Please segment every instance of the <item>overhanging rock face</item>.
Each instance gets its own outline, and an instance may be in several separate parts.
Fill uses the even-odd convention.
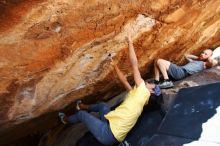
[[[135,46],[142,74],[147,74],[151,72],[153,60],[160,57],[179,63],[183,62],[182,54],[187,53],[198,53],[205,48],[214,48],[220,44],[220,0],[210,0],[204,1],[194,0],[190,1],[184,0],[163,1],[141,0],[137,1],[123,0],[101,1],[103,0],[83,0],[79,1],[63,0],[44,0],[28,1],[22,0],[18,1],[7,0],[0,2],[0,108],[0,128],[3,129],[39,116],[43,114],[64,108],[74,100],[78,98],[84,98],[88,96],[94,97],[98,95],[106,95],[98,98],[108,98],[117,92],[118,83],[114,74],[107,56],[111,53],[119,66],[129,77],[131,74],[127,57],[127,45],[124,39],[128,31],[130,32]]]

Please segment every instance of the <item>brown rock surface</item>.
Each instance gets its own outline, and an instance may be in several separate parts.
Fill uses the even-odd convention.
[[[62,109],[71,103],[74,99],[83,98],[94,99],[107,98],[118,93],[118,84],[113,73],[113,68],[109,65],[108,54],[112,53],[116,61],[125,73],[129,76],[131,75],[126,51],[127,45],[124,40],[126,33],[130,31],[134,42],[142,74],[149,74],[152,69],[152,64],[153,60],[159,57],[164,58],[180,63],[184,61],[182,57],[183,53],[198,53],[205,48],[214,48],[220,44],[220,0],[194,0],[190,1],[184,0],[140,0],[136,1],[126,0],[114,0],[110,1],[96,0],[83,0],[79,1],[63,0],[4,0],[0,2],[0,115],[0,133],[3,133],[16,124],[17,125],[47,113]],[[31,125],[36,129],[44,122]]]

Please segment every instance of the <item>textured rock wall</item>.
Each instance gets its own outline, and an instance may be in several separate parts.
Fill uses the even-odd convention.
[[[89,95],[97,100],[101,98],[107,98],[114,94],[118,91],[119,84],[108,59],[108,54],[112,53],[117,63],[126,75],[131,76],[127,54],[127,45],[124,38],[129,30],[130,31],[134,42],[142,74],[148,74],[152,69],[153,60],[159,57],[180,63],[184,61],[182,57],[183,53],[198,53],[205,48],[214,48],[220,44],[220,0],[139,0],[135,1],[131,0],[114,0],[110,1],[96,0],[83,0],[79,1],[63,0],[5,0],[0,2],[0,118],[0,125],[1,129],[23,122],[46,113],[58,110],[64,108],[74,100],[80,98],[87,98]]]

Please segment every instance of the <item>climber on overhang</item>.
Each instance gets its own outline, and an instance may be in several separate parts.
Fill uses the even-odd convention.
[[[128,43],[129,47],[129,57],[132,68],[135,84],[134,88],[130,85],[126,78],[115,63],[112,60],[111,64],[113,64],[115,70],[120,80],[128,92],[123,102],[117,107],[112,111],[110,111],[110,107],[105,103],[101,103],[90,105],[83,104],[82,102],[77,102],[77,106],[78,112],[75,114],[68,117],[63,113],[59,113],[60,118],[63,124],[69,123],[74,124],[80,122],[84,123],[88,128],[89,130],[94,136],[98,141],[105,145],[110,145],[122,142],[125,138],[129,131],[130,131],[137,121],[142,112],[144,105],[148,103],[151,93],[157,96],[161,94],[159,87],[153,84],[145,83],[140,74],[138,67],[138,62],[130,35],[126,39]],[[99,118],[98,118],[87,112],[88,111],[99,112]]]
[[[211,57],[213,53],[213,51],[209,49],[205,49],[200,55],[201,56],[189,55],[185,55],[185,57],[189,63],[183,66],[179,66],[168,61],[163,59],[159,59],[155,61],[154,66],[154,70],[155,76],[154,83],[160,86],[160,88],[170,88],[174,86],[173,82],[169,79],[169,77],[173,78],[175,80],[180,80],[188,76],[199,72],[205,69],[210,68],[218,64],[218,62],[216,59],[212,59]],[[161,83],[159,79],[160,77],[160,72],[162,73],[164,79]]]

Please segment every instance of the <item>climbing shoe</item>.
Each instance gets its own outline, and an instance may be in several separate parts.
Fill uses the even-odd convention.
[[[163,82],[159,84],[159,87],[162,89],[172,88],[174,85],[172,81],[168,80],[164,80]]]
[[[122,142],[117,146],[131,146],[130,142],[129,144],[126,140]]]
[[[82,100],[76,100],[76,108],[78,111],[81,110],[79,105],[82,103]]]
[[[159,85],[160,83],[160,81],[158,80],[153,80],[153,82],[155,85]]]
[[[67,124],[67,123],[64,119],[66,116],[64,113],[60,112],[59,111],[58,115],[60,119],[60,120],[63,124]]]

